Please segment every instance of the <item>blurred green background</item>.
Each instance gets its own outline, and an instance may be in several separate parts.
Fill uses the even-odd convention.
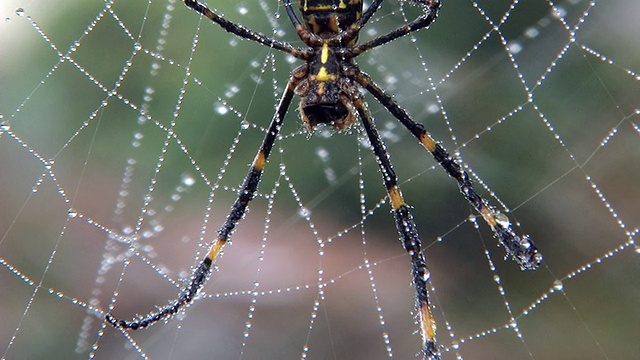
[[[344,133],[304,132],[295,100],[257,196],[205,290],[206,295],[176,320],[125,336],[100,322],[118,291],[113,314],[126,317],[146,312],[174,297],[225,217],[260,142],[291,70],[300,63],[265,47],[240,40],[204,20],[177,1],[6,1],[0,4],[3,22],[0,26],[0,112],[4,126],[0,131],[0,349],[6,359],[21,358],[151,358],[278,359],[299,358],[306,345],[309,358],[376,359],[392,354],[399,359],[412,358],[421,349],[411,313],[413,302],[408,260],[398,241],[375,161],[357,126]],[[640,281],[637,248],[633,245],[640,222],[638,200],[640,177],[638,59],[640,55],[636,1],[562,1],[553,12],[548,1],[447,1],[433,27],[360,56],[357,63],[452,152],[458,152],[476,176],[476,187],[499,209],[509,208],[518,232],[530,234],[546,259],[541,270],[523,273],[497,247],[485,223],[467,221],[472,212],[451,181],[406,131],[373,99],[367,98],[421,232],[432,277],[434,311],[445,358],[632,359],[638,352]],[[301,47],[279,1],[209,1],[228,18]],[[385,33],[420,13],[406,2],[388,1],[362,32],[361,41]],[[557,279],[564,290],[548,294]],[[362,220],[361,200],[369,214]]]

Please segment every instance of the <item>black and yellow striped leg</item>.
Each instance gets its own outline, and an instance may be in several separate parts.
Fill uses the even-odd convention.
[[[440,359],[440,355],[436,343],[436,324],[432,314],[428,294],[427,283],[430,277],[430,273],[427,268],[426,263],[421,247],[421,241],[416,224],[410,211],[402,196],[393,167],[390,161],[383,142],[373,123],[371,116],[363,100],[355,98],[354,102],[376,157],[388,195],[396,225],[402,244],[411,257],[411,262],[413,281],[416,292],[416,307],[423,344],[424,358],[429,360]]]
[[[432,154],[435,159],[447,173],[457,181],[461,192],[469,202],[483,218],[491,228],[499,242],[506,249],[507,257],[513,258],[522,270],[534,270],[539,266],[543,258],[534,244],[527,236],[521,237],[514,232],[508,219],[505,215],[495,211],[491,205],[477,193],[467,172],[461,168],[460,164],[437,142],[432,138],[423,125],[412,120],[406,111],[398,105],[391,96],[387,94],[372,81],[369,76],[352,66],[346,66],[342,69],[347,75],[369,91],[376,99],[416,137],[424,148]]]
[[[306,64],[294,71],[294,75],[290,81],[267,131],[260,148],[257,154],[226,220],[218,231],[218,236],[205,257],[192,274],[190,282],[180,294],[177,300],[161,308],[157,311],[129,321],[117,319],[110,314],[105,315],[105,319],[114,326],[126,329],[134,329],[144,328],[174,315],[184,307],[191,303],[210,275],[212,265],[221,253],[238,223],[246,213],[249,202],[253,199],[269,156],[283,122],[285,115],[289,108],[294,94],[294,90],[300,79],[306,75]]]

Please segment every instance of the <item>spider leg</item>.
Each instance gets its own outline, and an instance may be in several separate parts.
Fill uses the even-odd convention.
[[[425,359],[434,360],[441,358],[436,343],[436,324],[432,314],[428,295],[427,284],[430,277],[430,273],[426,265],[426,261],[421,249],[421,239],[416,225],[408,206],[404,201],[397,182],[397,178],[382,140],[373,123],[371,115],[368,110],[364,101],[361,97],[352,98],[371,144],[379,166],[387,192],[401,242],[411,258],[412,275],[416,293],[416,304]]]
[[[374,0],[361,17],[352,24],[343,32],[334,39],[338,44],[348,45],[357,38],[362,28],[371,18],[378,10],[382,4],[382,0]],[[350,47],[347,53],[352,55]],[[353,1],[363,1],[361,0],[350,0]],[[349,56],[357,56],[357,54]]]
[[[425,13],[412,21],[386,34],[356,46],[349,50],[347,56],[354,57],[374,48],[392,41],[398,38],[427,27],[436,20],[441,4],[440,0],[411,0],[418,3],[425,9]],[[357,22],[352,26],[356,26]]]
[[[359,33],[362,28],[378,10],[383,1],[384,0],[374,0],[371,4],[358,20],[351,24],[347,30],[343,32],[337,40],[343,44],[349,44],[353,40],[358,37]],[[360,0],[351,0],[354,1],[362,1]]]
[[[448,151],[432,138],[423,125],[412,120],[408,113],[389,95],[373,82],[369,76],[353,66],[343,66],[343,71],[350,77],[366,89],[396,118],[416,137],[424,148],[432,154],[435,159],[446,172],[457,181],[461,192],[469,202],[483,218],[491,228],[499,242],[506,249],[507,257],[513,258],[522,270],[535,270],[540,264],[543,258],[534,244],[527,236],[521,237],[514,232],[508,219],[505,215],[495,211],[488,201],[482,198],[475,190],[467,172],[463,170],[457,160],[450,155]]]
[[[292,7],[291,2],[290,0],[284,0],[284,6],[288,16],[290,20],[298,32],[300,34],[300,30],[305,28],[305,27],[301,22],[295,13],[295,12]]]
[[[128,321],[115,318],[109,312],[104,318],[115,327],[134,330],[147,327],[159,321],[170,318],[183,308],[191,303],[210,275],[212,265],[221,253],[224,247],[236,226],[246,213],[249,202],[253,199],[259,183],[268,158],[283,122],[285,115],[289,108],[294,94],[294,90],[299,81],[307,75],[307,65],[302,65],[295,70],[293,75],[289,82],[263,140],[259,150],[248,173],[226,220],[218,231],[218,236],[205,257],[192,274],[190,282],[181,292],[177,300],[143,317],[139,317]]]
[[[293,47],[291,44],[274,39],[263,34],[259,33],[244,26],[230,21],[219,15],[210,9],[205,5],[195,0],[183,0],[186,6],[205,16],[228,32],[235,34],[236,36],[256,42],[290,54],[295,57],[305,60],[307,56],[306,51]]]

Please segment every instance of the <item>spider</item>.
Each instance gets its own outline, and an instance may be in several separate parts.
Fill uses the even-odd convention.
[[[172,302],[157,310],[131,320],[120,320],[108,313],[104,318],[112,325],[123,330],[145,328],[162,320],[166,320],[190,304],[209,278],[213,264],[221,253],[238,223],[246,213],[249,203],[253,199],[269,156],[294,96],[300,97],[300,113],[305,126],[310,133],[319,125],[331,126],[337,131],[347,129],[359,119],[373,149],[383,180],[401,243],[411,258],[411,269],[416,296],[416,316],[422,340],[422,350],[425,359],[438,359],[442,356],[436,342],[436,324],[431,311],[427,286],[430,276],[422,249],[420,236],[409,207],[404,200],[391,162],[360,89],[364,88],[398,120],[402,123],[448,174],[457,181],[461,193],[489,225],[498,241],[506,250],[506,257],[512,257],[522,270],[536,270],[543,258],[528,236],[519,237],[512,229],[507,217],[496,210],[476,192],[468,175],[455,158],[445,149],[388,94],[379,87],[367,74],[360,70],[354,59],[361,54],[429,26],[436,20],[441,4],[439,0],[408,0],[424,9],[422,15],[392,31],[361,44],[357,43],[359,33],[380,7],[384,0],[373,0],[370,6],[363,12],[363,0],[298,0],[298,9],[304,22],[300,21],[289,0],[283,0],[286,12],[298,35],[306,47],[297,48],[288,43],[267,36],[230,21],[196,0],[183,0],[185,5],[208,18],[227,32],[289,54],[303,61],[302,65],[294,69],[257,154],[238,193],[237,198],[210,249],[198,267],[194,269],[189,283]]]

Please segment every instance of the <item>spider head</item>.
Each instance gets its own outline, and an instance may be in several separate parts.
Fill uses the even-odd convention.
[[[299,7],[300,11],[309,30],[314,33],[324,38],[329,38],[337,35],[361,17],[363,9],[363,0],[298,0]]]

